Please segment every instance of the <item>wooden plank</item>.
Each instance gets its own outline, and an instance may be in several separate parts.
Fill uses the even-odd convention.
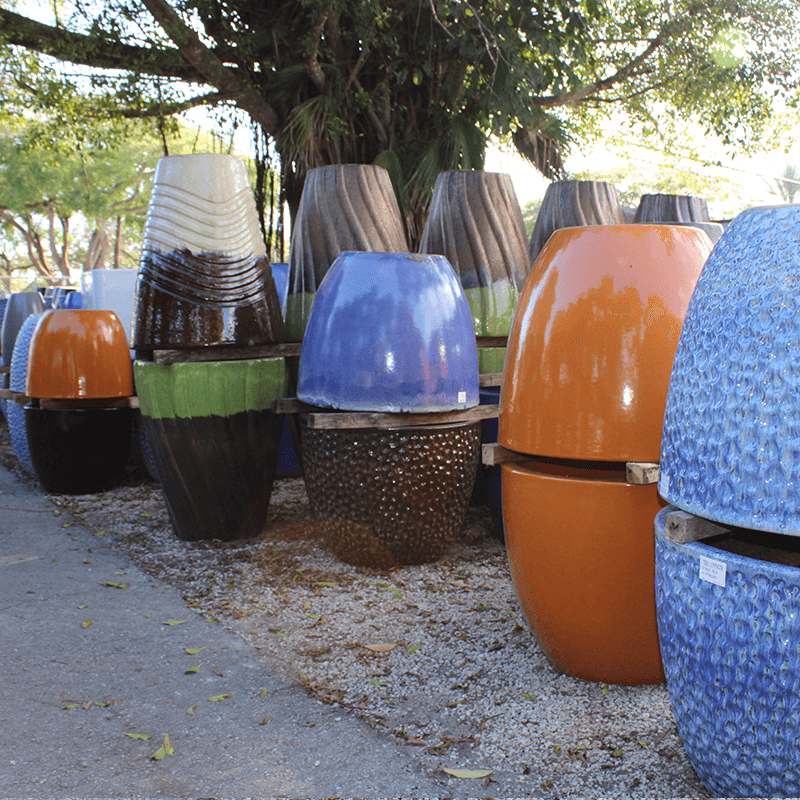
[[[400,428],[465,422],[477,422],[497,416],[499,406],[495,405],[480,405],[468,409],[444,412],[407,413],[331,411],[321,412],[316,411],[308,414],[306,422],[309,428],[319,429]]]
[[[477,336],[476,338],[478,347],[480,348],[507,347],[508,335],[504,336]]]
[[[479,387],[501,387],[503,380],[503,373],[485,373],[479,375]]]
[[[274,400],[271,406],[272,413],[281,414],[292,414],[303,413],[324,412],[330,410],[321,407],[307,404],[294,397],[288,397],[286,398],[278,398]]]
[[[267,358],[299,356],[301,351],[301,343],[292,342],[249,347],[229,346],[160,350],[154,350],[151,354],[153,363],[164,365],[179,363],[239,360],[249,360]],[[147,360],[143,351],[137,351],[137,355]]]
[[[649,462],[626,462],[626,479],[629,484],[643,485],[657,483],[659,479],[660,469],[659,463]]]
[[[668,512],[665,527],[665,537],[671,541],[683,544],[731,532],[729,528],[681,510]]]
[[[4,365],[0,366],[0,374],[10,374],[10,366],[7,366]]]
[[[11,389],[0,389],[0,399],[6,399],[23,405],[30,401],[29,397],[23,393],[10,390]]]
[[[530,456],[506,449],[495,441],[494,443],[484,443],[482,446],[482,463],[487,466],[496,466],[506,463],[514,463],[521,464],[532,460]]]

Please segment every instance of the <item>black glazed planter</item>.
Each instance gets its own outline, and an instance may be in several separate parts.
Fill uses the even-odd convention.
[[[54,494],[85,494],[103,491],[114,487],[121,481],[130,453],[132,409],[128,407],[43,408],[30,404],[25,406],[25,423],[30,457],[37,477],[46,492]]]

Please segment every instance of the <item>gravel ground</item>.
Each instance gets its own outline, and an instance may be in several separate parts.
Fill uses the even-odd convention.
[[[381,571],[345,565],[324,547],[310,513],[302,479],[276,481],[268,523],[258,541],[189,543],[179,540],[171,528],[160,487],[131,470],[123,486],[96,496],[51,496],[51,500],[96,534],[109,537],[151,575],[179,589],[188,607],[236,632],[265,656],[275,670],[303,685],[319,699],[357,715],[412,747],[424,768],[442,776],[441,768],[494,770],[490,776],[471,782],[481,796],[711,798],[698,780],[680,743],[665,686],[628,687],[590,683],[557,673],[546,659],[521,616],[502,543],[491,536],[489,515],[485,508],[472,507],[459,541],[444,558],[433,564]],[[5,427],[0,428],[0,462],[21,476]]]

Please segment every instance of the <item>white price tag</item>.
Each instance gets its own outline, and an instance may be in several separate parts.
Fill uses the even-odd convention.
[[[465,403],[467,399],[467,395],[466,391],[460,391],[458,394],[458,402],[461,403]]]
[[[727,567],[725,563],[701,556],[700,561],[700,566],[699,575],[700,579],[725,588],[726,582],[726,571]]]

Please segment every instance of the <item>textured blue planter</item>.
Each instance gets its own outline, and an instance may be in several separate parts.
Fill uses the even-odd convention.
[[[701,543],[677,544],[664,539],[666,516],[675,507],[666,507],[656,517],[656,558],[655,581],[658,629],[667,686],[679,732],[689,758],[703,784],[720,797],[792,797],[800,794],[800,569],[731,553]],[[703,578],[716,576],[722,586]]]
[[[350,410],[394,412],[435,412],[475,407],[479,402],[477,349],[473,323],[466,296],[449,262],[442,256],[378,253],[346,252],[338,257],[320,284],[307,324],[300,359],[297,397],[305,402],[320,406]]]
[[[29,357],[29,349],[34,330],[42,314],[32,314],[25,319],[16,340],[11,358],[10,387],[12,391],[24,393],[26,388],[27,369]],[[9,426],[12,446],[22,468],[32,476],[35,472],[31,458],[27,438],[25,412],[22,406],[15,402],[9,402],[7,409],[7,418]]]
[[[797,486],[800,469],[800,275],[800,205],[746,210],[732,221],[708,258],[688,308],[674,362],[666,405],[661,454],[660,494],[671,503],[699,516],[740,527],[800,536],[800,493]]]

